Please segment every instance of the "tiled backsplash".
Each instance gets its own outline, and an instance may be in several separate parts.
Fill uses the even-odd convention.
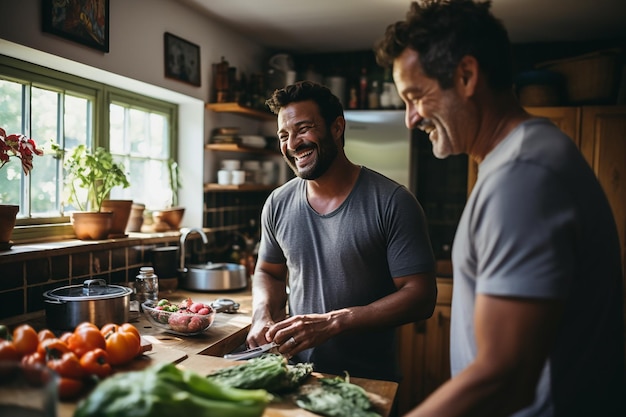
[[[38,311],[44,309],[43,292],[64,286],[82,284],[85,280],[100,278],[110,284],[131,285],[140,267],[151,264],[149,256],[150,250],[159,246],[178,245],[179,237],[178,231],[163,234],[133,237],[96,242],[78,241],[67,241],[14,246],[11,250],[0,252],[0,320]]]

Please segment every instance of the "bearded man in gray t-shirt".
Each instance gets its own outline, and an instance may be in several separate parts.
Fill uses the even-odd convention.
[[[423,210],[414,196],[404,187],[376,172],[350,162],[343,151],[345,122],[341,103],[326,87],[310,82],[300,82],[276,91],[266,104],[278,115],[278,134],[282,155],[297,176],[271,193],[263,208],[261,241],[257,266],[253,279],[253,321],[247,343],[252,347],[273,341],[279,344],[279,351],[299,362],[312,362],[317,371],[341,375],[346,370],[351,376],[398,381],[400,377],[397,358],[396,326],[430,317],[436,301],[435,263]]]

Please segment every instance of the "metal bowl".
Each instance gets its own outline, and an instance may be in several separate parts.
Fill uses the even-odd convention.
[[[181,272],[180,287],[190,290],[201,291],[218,291],[243,289],[247,287],[248,283],[248,277],[246,268],[242,265],[233,263],[208,263],[206,264],[193,264],[189,265]]]

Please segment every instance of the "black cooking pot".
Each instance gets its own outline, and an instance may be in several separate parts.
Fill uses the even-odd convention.
[[[56,330],[72,330],[79,324],[83,322],[90,322],[100,327],[109,323],[121,324],[129,321],[130,296],[134,290],[127,287],[116,285],[107,285],[105,280],[101,279],[85,280],[82,285],[67,286],[44,292],[43,294],[45,306],[47,327]]]

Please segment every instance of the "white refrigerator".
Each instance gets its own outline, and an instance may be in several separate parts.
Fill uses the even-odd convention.
[[[362,165],[379,172],[405,186],[412,191],[411,176],[411,131],[406,127],[404,122],[405,110],[345,110],[344,115],[346,120],[345,139],[345,151],[349,160],[356,164]]]

